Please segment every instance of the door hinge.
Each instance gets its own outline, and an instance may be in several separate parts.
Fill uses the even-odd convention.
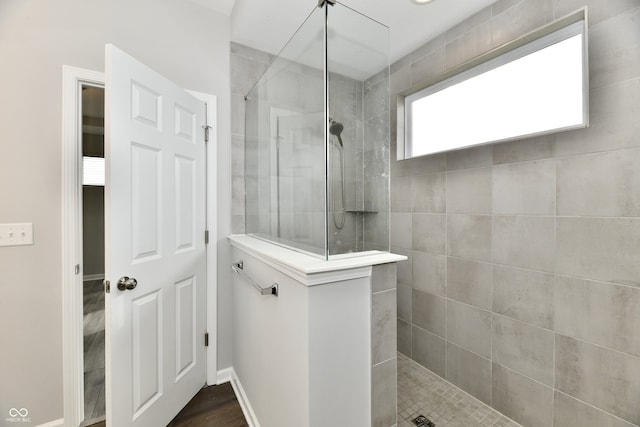
[[[109,280],[105,280],[103,281],[105,292],[106,293],[110,293],[110,282]]]
[[[205,344],[205,347],[208,347],[209,345],[209,335],[207,331],[205,334],[204,340]]]
[[[205,245],[209,243],[209,231],[207,230],[205,230],[204,237]]]
[[[76,264],[74,268],[75,275],[78,275],[80,272],[80,265],[78,264]]]
[[[204,128],[205,136],[205,143],[208,143],[209,141],[209,136],[210,130],[212,127],[208,125],[204,125],[203,128]]]

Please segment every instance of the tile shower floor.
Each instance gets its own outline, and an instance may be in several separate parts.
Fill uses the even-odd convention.
[[[438,427],[466,427],[481,426],[520,427],[520,425],[420,365],[403,354],[398,353],[398,427],[416,427],[412,420],[420,415],[424,415]]]

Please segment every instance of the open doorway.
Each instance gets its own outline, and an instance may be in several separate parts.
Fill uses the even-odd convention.
[[[82,238],[83,310],[84,420],[80,426],[88,426],[105,420],[105,299],[103,284],[105,272],[104,186],[105,182],[104,165],[104,87],[90,85],[82,85],[81,111],[82,127],[81,135],[82,155]]]
[[[99,297],[105,296],[105,340],[91,340],[84,336],[84,314],[83,291],[85,286],[84,277],[96,272],[84,269],[83,254],[84,250],[83,227],[83,160],[82,140],[88,137],[82,133],[84,116],[92,116],[84,113],[82,107],[84,87],[92,87],[104,88],[105,74],[65,65],[63,69],[63,117],[62,130],[63,152],[63,241],[62,261],[63,297],[63,345],[64,417],[65,423],[75,427],[90,425],[95,422],[85,401],[90,393],[91,388],[85,372],[85,356],[91,348],[91,343],[105,343],[105,349],[95,353],[103,356],[104,370],[106,387],[102,399],[113,403],[106,405],[108,416],[119,426],[129,425],[123,419],[131,419],[131,414],[126,413],[128,405],[119,402],[114,406],[114,396],[120,400],[124,398],[130,400],[131,387],[122,389],[121,379],[131,379],[131,373],[122,375],[128,368],[114,367],[114,354],[118,359],[118,363],[124,361],[129,363],[134,359],[123,348],[131,345],[131,339],[119,339],[116,347],[119,351],[113,352],[114,329],[106,326],[114,324],[108,320],[119,319],[123,312],[114,308],[112,295],[104,295],[101,285]],[[194,170],[201,171],[196,182],[200,188],[205,190],[199,199],[205,204],[193,211],[200,215],[204,212],[205,222],[195,230],[207,229],[212,235],[217,236],[215,225],[217,221],[216,188],[217,184],[215,167],[207,169],[207,164],[215,166],[217,162],[216,150],[203,150],[205,136],[208,122],[215,128],[216,108],[216,96],[193,92],[192,95],[199,99],[202,103],[193,103],[185,98],[188,94],[178,90],[182,101],[178,107],[161,113],[182,113],[180,122],[169,119],[165,122],[181,126],[181,132],[174,135],[177,143],[181,148],[192,147],[200,152],[190,164],[188,155],[181,155],[180,170],[205,162]],[[206,296],[194,299],[198,302],[206,301],[206,308],[198,309],[199,315],[195,317],[199,326],[195,333],[182,334],[182,347],[195,350],[184,354],[198,354],[198,369],[193,381],[199,388],[206,381],[210,384],[217,384],[222,378],[216,367],[216,337],[209,334],[216,331],[216,262],[217,256],[216,245],[210,245],[207,251],[203,246],[207,242],[199,237],[204,233],[196,232],[192,234],[194,245],[198,250],[199,261],[206,260],[206,271],[197,282],[197,289],[206,288]],[[107,267],[111,266],[111,270],[105,272],[107,282],[111,281],[111,293],[116,292],[120,299],[131,303],[132,297],[136,297],[138,302],[147,302],[150,288],[155,281],[149,279],[141,283],[146,285],[135,290],[118,290],[114,277],[108,277],[113,271],[113,257],[123,254],[120,250],[109,252],[105,241],[104,261]],[[146,116],[157,111],[153,108],[149,109],[149,103],[154,100],[147,95],[155,93],[145,90],[146,86],[135,86],[139,89],[135,94],[145,102],[133,118],[144,125]],[[120,242],[131,238],[131,233],[110,229],[106,218],[113,218],[114,212],[130,212],[131,208],[118,208],[114,210],[113,205],[105,202],[105,213],[108,205],[112,208],[109,215],[105,215],[105,235],[110,235],[113,241]],[[187,401],[182,402],[176,398],[168,399],[164,392],[162,404],[145,405],[145,409],[158,408],[166,412],[168,407],[172,415],[177,414]],[[122,126],[114,126],[114,112],[122,113],[130,105],[142,105],[125,102],[125,106],[110,110],[101,100],[95,103],[104,109],[104,117],[111,110],[111,130],[122,129]],[[200,112],[203,108],[206,118],[201,126],[196,122],[189,126],[189,121],[182,120],[185,111]],[[172,338],[171,328],[158,328],[157,332],[167,336],[165,342]],[[199,142],[189,145],[184,142],[186,130]],[[113,181],[105,182],[106,189],[111,189],[111,195],[127,191],[114,189]],[[147,157],[133,159],[148,165],[144,161],[152,151],[144,151],[142,145],[136,145]],[[126,269],[119,268],[116,276],[129,272],[133,267],[129,264]],[[115,161],[111,154],[111,164],[130,164],[126,159]],[[174,350],[170,350],[162,360],[168,360],[178,353]],[[163,212],[183,212],[174,207],[163,207]],[[169,422],[164,420],[160,422],[142,422],[146,425],[163,425]],[[210,146],[216,147],[215,132],[211,132]],[[171,369],[180,365],[172,363],[164,363],[163,368]],[[164,319],[163,325],[173,325],[176,319]],[[190,325],[191,316],[182,316],[183,323]],[[179,179],[182,187],[193,182],[187,179]],[[210,339],[208,348],[203,338],[208,330]],[[175,174],[175,178],[189,178],[189,174]],[[164,226],[161,231],[184,229]],[[190,255],[193,251],[178,251],[178,255]],[[93,332],[99,332],[100,323],[95,322]],[[131,115],[124,117],[118,117],[118,120],[131,121]],[[165,302],[170,307],[176,306],[167,297]],[[115,332],[128,333],[130,329],[124,328]],[[114,382],[118,381],[119,389],[114,392]],[[150,346],[144,345],[136,348],[149,350]],[[188,196],[191,191],[181,191],[181,195]],[[109,135],[109,130],[105,129],[104,141]],[[192,299],[181,298],[185,304]],[[170,296],[176,293],[168,291],[164,293]],[[170,107],[173,103],[167,102],[162,104]],[[163,182],[174,181],[171,176]],[[185,381],[188,375],[183,375],[180,380]],[[109,193],[105,190],[104,197],[108,199]],[[192,217],[180,215],[184,220]],[[94,301],[98,307],[104,303]],[[174,165],[168,164],[167,172]],[[94,320],[101,318],[97,315],[93,315]],[[178,263],[166,263],[174,267]],[[154,180],[144,182],[152,185]],[[183,202],[175,206],[186,206]],[[143,173],[137,168],[138,176]],[[171,313],[167,308],[163,313]],[[176,283],[183,285],[185,280]],[[148,337],[149,333],[139,336]],[[105,155],[109,151],[104,147]],[[97,424],[104,426],[104,421]],[[182,286],[183,291],[189,287]],[[138,272],[133,273],[140,278]],[[125,314],[132,313],[129,309]],[[93,126],[87,121],[87,126]],[[133,154],[140,154],[139,150]],[[175,255],[175,251],[168,251]],[[148,291],[143,295],[141,291]],[[205,326],[201,327],[203,321]]]

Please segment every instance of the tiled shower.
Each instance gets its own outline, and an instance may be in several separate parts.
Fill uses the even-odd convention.
[[[234,102],[244,102],[244,117],[234,118],[244,124],[244,167],[244,191],[233,191],[244,198],[245,233],[322,256],[328,256],[373,250],[389,251],[389,81],[388,28],[345,6],[319,8],[310,3],[311,13],[275,58],[267,57],[270,63],[264,74],[246,75],[247,70],[238,70],[239,89],[245,91],[243,98],[234,97]],[[249,59],[242,56],[242,47],[233,45],[240,55],[232,57],[232,67]],[[260,70],[260,64],[250,64],[249,70]]]
[[[410,257],[397,268],[398,351],[524,426],[640,426],[640,166],[640,1],[634,0],[500,0],[391,65],[391,146],[395,154],[395,96],[399,92],[435,78],[462,63],[587,5],[589,22],[590,128],[400,161],[391,161],[391,251]],[[244,233],[244,96],[274,57],[237,44],[231,45],[233,161],[233,233]]]
[[[640,119],[640,1],[500,0],[391,66],[391,96],[436,77],[472,58],[587,5],[589,18],[590,128],[402,161],[391,161],[391,250],[411,258],[398,266],[398,351],[525,426],[640,425]],[[392,151],[396,141],[392,125]]]

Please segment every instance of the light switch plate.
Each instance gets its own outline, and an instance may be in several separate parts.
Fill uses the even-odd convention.
[[[31,245],[33,244],[33,223],[15,223],[13,224],[0,224],[0,246],[8,246]]]

